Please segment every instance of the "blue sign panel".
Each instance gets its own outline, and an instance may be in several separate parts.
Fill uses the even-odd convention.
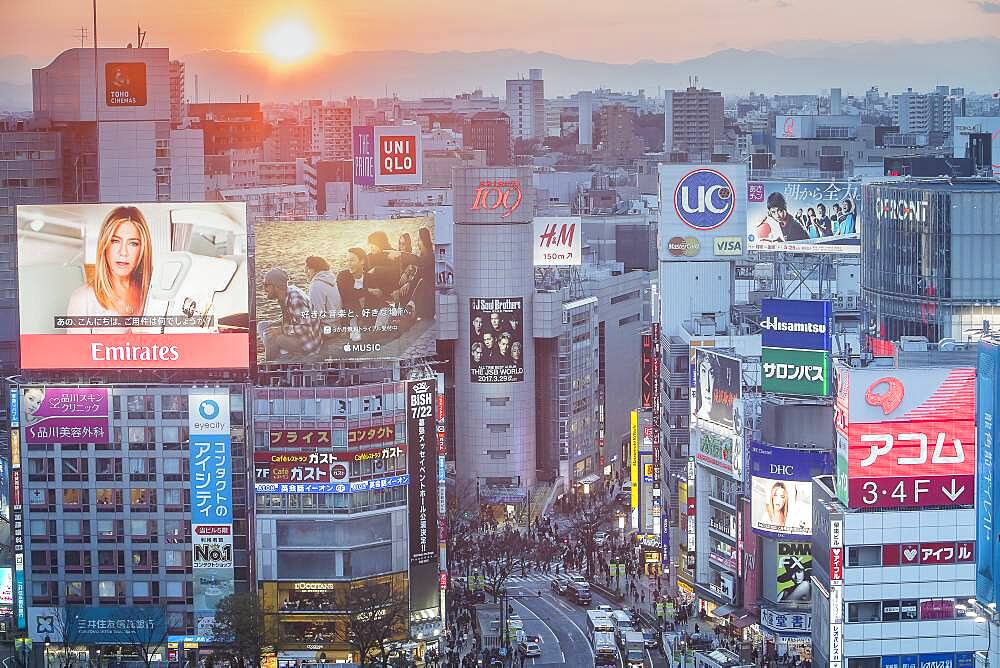
[[[192,493],[192,524],[220,524],[231,523],[233,519],[232,503],[231,464],[231,437],[227,434],[190,434],[190,462]]]
[[[74,606],[67,609],[66,616],[66,637],[73,638],[74,644],[84,645],[101,644],[145,645],[156,648],[167,636],[167,619],[163,609],[154,607],[122,606],[109,607],[97,606]]]
[[[881,658],[881,668],[900,668],[900,656],[885,656]]]
[[[976,508],[978,528],[976,562],[977,571],[976,586],[976,598],[983,604],[997,603],[1000,598],[1000,579],[996,571],[1000,563],[1000,542],[996,541],[997,528],[996,507],[997,497],[1000,492],[1000,478],[997,474],[994,447],[997,413],[1000,408],[999,388],[997,381],[1000,376],[1000,346],[986,342],[980,342],[978,350],[978,359],[976,397],[977,439],[976,492]]]
[[[678,182],[674,194],[674,204],[677,215],[687,226],[700,231],[708,231],[722,226],[730,217],[734,211],[736,205],[733,185],[727,177],[719,171],[707,168],[699,168],[688,173]]]
[[[322,493],[345,494],[390,488],[409,484],[409,474],[378,479],[347,482],[315,483],[255,483],[255,493],[289,494],[304,493]]]
[[[761,306],[762,347],[822,351],[830,352],[832,343],[831,302],[825,301],[764,299]]]
[[[947,653],[919,654],[919,668],[955,668],[955,653]]]
[[[18,387],[14,386],[9,388],[8,405],[8,416],[11,428],[15,428],[19,427],[19,394]]]
[[[974,652],[970,652],[958,652],[955,656],[955,668],[972,668],[975,664],[975,657]]]
[[[918,659],[917,655],[904,655],[900,657],[900,668],[917,668]]]

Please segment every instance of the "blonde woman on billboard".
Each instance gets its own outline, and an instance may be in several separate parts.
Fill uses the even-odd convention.
[[[781,482],[775,482],[771,489],[767,502],[765,504],[765,512],[767,516],[769,524],[776,527],[783,527],[787,526],[788,516],[788,491],[786,485]]]
[[[141,316],[144,311],[153,271],[152,242],[147,221],[137,207],[121,206],[112,210],[103,221],[97,240],[97,251],[92,279],[71,294],[67,308],[67,315],[78,317]],[[127,333],[131,328],[114,327],[84,328],[69,328],[70,334],[105,333]]]

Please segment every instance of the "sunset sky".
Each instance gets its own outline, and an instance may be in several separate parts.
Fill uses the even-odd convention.
[[[791,42],[935,41],[1000,35],[1000,0],[658,0],[615,2],[588,0],[508,0],[502,3],[461,0],[299,0],[99,0],[99,35],[101,46],[123,46],[134,39],[137,22],[148,31],[148,46],[168,46],[176,58],[203,49],[260,51],[263,33],[278,20],[298,17],[316,30],[317,50],[333,53],[356,50],[402,49],[420,51],[514,49],[555,52],[565,56],[613,62],[632,62],[644,59],[675,61],[704,55],[725,48],[763,48],[787,46]],[[4,4],[4,39],[0,46],[0,56],[25,55],[33,65],[45,64],[62,50],[79,45],[78,27],[91,25],[90,0],[16,0]]]

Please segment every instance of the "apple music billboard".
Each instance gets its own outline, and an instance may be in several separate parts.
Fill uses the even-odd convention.
[[[182,369],[205,368],[246,369],[249,364],[249,322],[245,203],[177,203],[29,205],[17,207],[18,272],[21,364],[22,369]]]

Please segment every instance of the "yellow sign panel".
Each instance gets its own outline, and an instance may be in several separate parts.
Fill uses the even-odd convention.
[[[631,420],[630,445],[630,469],[631,491],[631,508],[634,510],[638,508],[639,496],[639,468],[638,463],[639,459],[638,454],[639,443],[638,412],[633,409],[630,416]]]

